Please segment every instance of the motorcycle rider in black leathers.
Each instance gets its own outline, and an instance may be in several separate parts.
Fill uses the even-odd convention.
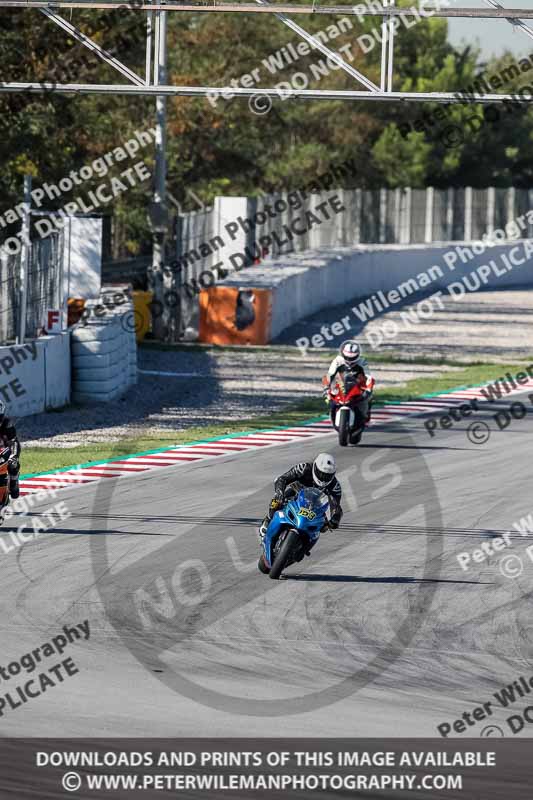
[[[329,526],[335,529],[339,526],[343,513],[341,506],[342,490],[336,475],[336,468],[335,461],[332,455],[325,453],[320,453],[313,462],[299,462],[277,478],[274,485],[275,495],[270,504],[268,512],[259,529],[259,537],[262,542],[269,524],[274,514],[284,503],[288,495],[293,494],[302,486],[317,488],[324,492],[328,497],[330,502],[331,516]]]
[[[13,499],[19,498],[19,482],[20,462],[19,460],[21,449],[20,443],[17,436],[17,432],[15,426],[12,421],[6,414],[6,407],[3,401],[0,400],[0,442],[4,447],[8,446],[11,450],[11,455],[8,462],[8,470],[10,477],[10,494]]]

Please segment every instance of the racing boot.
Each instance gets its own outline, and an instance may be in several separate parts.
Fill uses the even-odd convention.
[[[276,510],[280,508],[281,504],[281,500],[279,497],[275,497],[270,501],[269,509],[261,525],[258,530],[259,540],[262,545],[268,527],[271,520]]]
[[[10,494],[13,499],[18,499],[19,495],[19,481],[20,463],[18,459],[14,457],[9,459],[8,464],[9,482],[10,490]]]

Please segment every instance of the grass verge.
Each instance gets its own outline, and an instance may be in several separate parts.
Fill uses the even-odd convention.
[[[23,477],[75,465],[164,448],[173,445],[190,443],[245,431],[259,430],[277,426],[290,426],[325,414],[327,409],[321,397],[307,399],[271,414],[243,420],[229,421],[223,424],[192,428],[182,431],[163,433],[149,437],[126,437],[119,442],[111,443],[98,443],[72,448],[23,448],[22,459]],[[439,376],[418,378],[408,382],[403,386],[377,390],[375,397],[376,405],[415,399],[428,394],[448,391],[455,388],[462,388],[496,380],[507,372],[514,374],[522,369],[519,364],[511,363],[506,365],[480,364]]]

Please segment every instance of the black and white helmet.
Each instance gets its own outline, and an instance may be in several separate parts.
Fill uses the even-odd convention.
[[[329,485],[334,480],[336,471],[336,466],[334,457],[327,453],[320,453],[315,459],[313,463],[313,480],[316,486],[322,489]]]
[[[359,345],[354,339],[343,341],[340,347],[340,353],[348,367],[354,368],[361,354],[361,350]]]

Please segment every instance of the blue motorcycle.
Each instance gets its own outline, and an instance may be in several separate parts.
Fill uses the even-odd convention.
[[[329,500],[326,494],[317,488],[298,488],[295,496],[287,501],[282,509],[275,512],[266,532],[262,545],[262,552],[258,565],[259,570],[273,579],[279,579],[283,570],[292,564],[301,561],[304,557],[318,541],[321,531],[329,526]]]

